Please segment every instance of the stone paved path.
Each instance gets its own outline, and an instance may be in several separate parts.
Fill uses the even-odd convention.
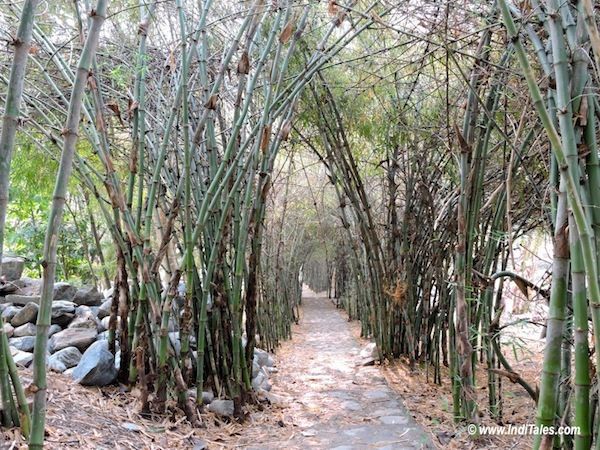
[[[433,448],[427,435],[413,420],[402,404],[401,400],[387,384],[377,366],[365,367],[357,365],[362,344],[353,335],[344,313],[336,308],[328,298],[303,298],[303,317],[299,326],[295,329],[293,338],[276,358],[279,373],[275,375],[273,392],[275,399],[279,398],[285,415],[293,419],[293,432],[287,423],[279,431],[271,430],[262,442],[242,447],[250,449],[330,449],[340,450],[369,449],[410,449]]]

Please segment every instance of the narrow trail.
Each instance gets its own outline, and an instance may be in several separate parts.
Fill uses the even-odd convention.
[[[377,366],[365,367],[357,365],[362,344],[355,337],[343,311],[336,309],[329,299],[315,296],[303,298],[303,316],[299,326],[295,328],[292,340],[284,345],[276,356],[279,371],[273,379],[273,397],[281,408],[282,418],[281,427],[265,431],[265,440],[242,446],[249,449],[332,449],[339,450],[362,449],[410,449],[433,448],[427,435],[412,419],[396,393],[389,387]]]

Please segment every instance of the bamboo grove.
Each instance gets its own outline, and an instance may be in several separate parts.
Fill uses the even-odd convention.
[[[0,258],[5,247],[12,160],[29,144],[57,168],[42,257],[43,282],[31,385],[24,389],[0,326],[0,386],[3,426],[20,426],[33,448],[43,448],[47,391],[45,359],[61,229],[66,207],[89,226],[85,249],[96,256],[97,282],[113,289],[108,348],[120,354],[119,382],[138,389],[141,414],[160,414],[177,407],[198,426],[204,389],[234,400],[236,416],[242,417],[244,405],[256,399],[251,384],[254,346],[274,351],[300,318],[302,283],[329,294],[360,325],[363,336],[375,339],[381,359],[406,358],[411,367],[426,366],[433,383],[449,383],[456,423],[477,423],[484,414],[503,423],[503,385],[517,382],[529,397],[539,425],[573,424],[581,431],[572,438],[538,437],[534,447],[592,448],[600,442],[597,368],[600,361],[600,276],[599,271],[600,181],[597,140],[600,39],[593,1],[470,2],[464,9],[451,2],[427,2],[417,7],[406,2],[366,1],[335,2],[257,1],[41,2],[0,3],[0,22],[10,28],[7,50],[0,54],[0,90],[4,113],[0,141]],[[548,304],[542,379],[522,379],[502,351],[504,296],[511,286]],[[514,264],[514,242],[535,232],[552,237],[553,255],[548,281],[529,280]],[[487,402],[476,398],[480,385],[486,386]],[[25,395],[35,396],[31,413]],[[178,330],[178,346],[169,336]]]

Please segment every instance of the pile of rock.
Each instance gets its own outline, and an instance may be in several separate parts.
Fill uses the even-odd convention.
[[[110,384],[115,380],[117,371],[115,367],[113,355],[108,351],[106,337],[111,303],[113,299],[107,298],[94,287],[77,287],[65,282],[59,282],[54,285],[51,320],[47,350],[47,364],[49,369],[58,372],[72,372],[75,380],[83,384],[96,385]],[[9,339],[10,350],[17,365],[27,367],[32,363],[35,343],[36,325],[42,286],[42,279],[21,278],[24,264],[23,259],[4,257],[2,265],[2,273],[3,279],[0,285],[0,311],[4,324],[3,328]]]
[[[259,348],[254,348],[252,383],[253,390],[260,395],[265,394],[271,390],[272,386],[269,381],[270,374],[278,371],[274,366],[274,360],[271,354]],[[234,401],[226,399],[215,399],[213,392],[203,392],[202,403],[206,405],[208,410],[220,416],[231,417],[234,415]],[[197,396],[195,390],[190,390],[189,394],[193,397]]]
[[[49,338],[47,349],[47,367],[52,371],[71,374],[74,380],[84,385],[92,385],[101,386],[113,383],[116,379],[119,363],[119,351],[115,358],[108,349],[108,325],[112,300],[110,291],[105,296],[93,287],[76,287],[66,282],[57,282],[54,287]],[[21,278],[23,267],[23,259],[5,257],[2,266],[3,281],[0,285],[0,314],[4,320],[4,331],[9,339],[10,350],[17,365],[27,367],[32,364],[35,342],[36,326],[42,283],[40,279]],[[255,347],[252,374],[252,388],[259,393],[271,391],[270,374],[276,371],[272,354]],[[204,392],[203,403],[209,406],[209,410],[224,416],[233,415],[233,402],[229,400],[215,399],[211,392]],[[181,346],[179,333],[176,329],[176,324],[172,322],[169,328],[169,339],[177,354]],[[194,339],[190,338],[192,349],[195,345]]]

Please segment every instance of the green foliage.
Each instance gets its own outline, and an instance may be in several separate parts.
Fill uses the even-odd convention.
[[[56,161],[41,151],[27,138],[21,137],[14,154],[11,175],[10,198],[7,218],[6,253],[22,256],[27,260],[25,275],[35,277],[41,277],[40,261],[42,257],[46,227],[48,218],[48,210],[52,197],[52,188],[54,184],[54,178],[58,165]],[[81,236],[87,236],[87,216],[77,217],[77,225],[68,213],[62,229],[58,253],[58,279],[74,279],[86,282],[93,278],[81,244]],[[92,238],[86,237],[90,243]]]

